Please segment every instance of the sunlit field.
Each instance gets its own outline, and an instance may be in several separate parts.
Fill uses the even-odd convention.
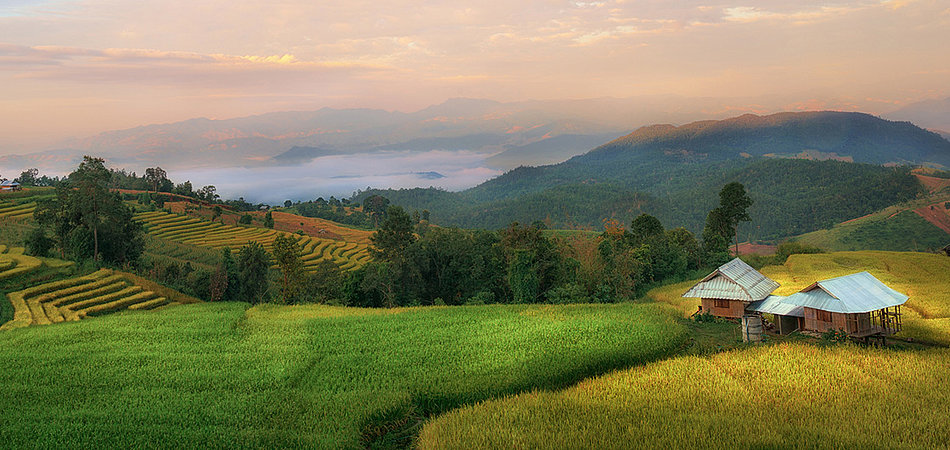
[[[708,358],[681,357],[592,379],[560,392],[535,392],[464,407],[435,419],[422,429],[419,442],[421,448],[560,448],[565,445],[595,448],[773,448],[777,447],[858,448],[939,448],[950,442],[950,429],[946,425],[950,410],[950,350],[942,349],[914,352],[902,352],[846,346],[826,348],[805,344],[784,344],[722,353]]]
[[[234,226],[161,211],[137,213],[135,218],[142,223],[151,237],[174,242],[212,249],[221,249],[227,247],[236,250],[251,242],[261,243],[269,250],[276,238],[282,234],[292,236],[297,240],[301,250],[301,258],[306,268],[313,268],[322,261],[331,261],[339,265],[344,270],[354,269],[368,262],[370,258],[367,241],[351,242],[318,238],[304,235],[292,234],[265,228]],[[177,248],[169,248],[169,252],[175,252]]]
[[[469,403],[531,390],[563,388],[591,376],[665,357],[681,348],[686,340],[686,328],[676,322],[675,313],[664,305],[497,306],[420,308],[379,310],[310,306],[259,306],[248,310],[242,303],[203,303],[147,312],[130,311],[84,321],[0,332],[0,420],[4,446],[60,448],[169,446],[208,447],[360,447],[371,443],[408,444],[423,418]]]

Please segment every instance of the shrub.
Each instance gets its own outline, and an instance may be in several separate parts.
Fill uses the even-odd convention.
[[[590,298],[587,294],[586,290],[581,286],[575,283],[570,283],[565,285],[554,288],[548,291],[545,295],[547,303],[556,304],[586,303],[590,302]]]
[[[494,303],[496,299],[495,294],[491,291],[480,291],[468,299],[464,304],[471,305],[478,305]]]
[[[48,236],[43,228],[37,227],[32,230],[27,237],[25,244],[27,249],[27,254],[34,256],[47,257],[50,251],[55,243],[53,239]]]

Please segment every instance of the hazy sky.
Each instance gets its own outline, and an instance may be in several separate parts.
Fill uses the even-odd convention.
[[[0,154],[47,144],[68,136],[83,136],[106,130],[198,117],[227,118],[280,110],[355,107],[413,110],[457,96],[503,100],[621,97],[655,94],[758,99],[768,108],[835,108],[885,112],[912,101],[950,95],[950,2],[939,0],[820,2],[796,0],[715,1],[623,0],[585,1],[539,0],[456,2],[385,0],[313,1],[309,0],[0,0]]]

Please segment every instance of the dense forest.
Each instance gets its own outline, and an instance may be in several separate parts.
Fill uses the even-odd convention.
[[[654,215],[666,223],[681,224],[694,233],[702,230],[706,212],[715,205],[717,188],[734,180],[747,186],[754,203],[750,210],[753,226],[742,232],[751,239],[773,239],[828,227],[835,223],[870,213],[892,204],[914,198],[922,189],[908,168],[892,168],[869,164],[791,159],[750,158],[706,164],[692,163],[664,164],[643,160],[643,167],[628,171],[629,177],[616,177],[613,171],[596,174],[585,171],[586,180],[568,183],[564,177],[552,179],[543,173],[546,168],[519,168],[470,190],[456,193],[433,189],[375,190],[359,192],[356,202],[371,195],[380,195],[408,209],[429,209],[434,223],[453,226],[499,229],[512,220],[528,223],[542,221],[552,227],[601,229],[604,218],[614,218],[625,223],[642,213]],[[531,190],[539,185],[544,189]]]

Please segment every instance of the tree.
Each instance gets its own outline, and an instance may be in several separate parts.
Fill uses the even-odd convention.
[[[270,256],[259,242],[251,242],[240,249],[238,255],[236,267],[242,286],[240,297],[241,300],[254,304],[262,302],[264,296],[267,292],[269,287],[267,277],[270,266]]]
[[[85,156],[83,161],[57,189],[55,199],[41,203],[38,207],[35,216],[40,225],[51,230],[63,253],[80,260],[90,257],[94,260],[115,263],[124,263],[136,261],[144,248],[141,225],[132,219],[132,211],[122,201],[118,193],[109,192],[108,187],[111,176],[102,159]]]
[[[390,202],[387,198],[377,195],[373,195],[366,198],[363,203],[363,211],[369,214],[374,220],[374,226],[378,228],[379,226],[380,220],[386,213]]]
[[[39,171],[35,168],[31,168],[21,172],[21,173],[17,180],[21,185],[26,186],[33,186],[37,184],[37,178]]]
[[[216,187],[213,185],[208,185],[201,188],[197,193],[198,197],[208,202],[215,202],[220,196],[216,192]]]
[[[292,201],[288,199],[289,200],[285,200],[284,205],[285,208],[290,208],[293,204],[293,202]]]
[[[274,228],[274,221],[271,210],[270,212],[269,210],[265,215],[263,222],[264,227],[269,228]]]
[[[753,204],[753,200],[747,195],[743,185],[737,182],[732,182],[725,185],[720,192],[720,208],[723,220],[729,225],[731,233],[735,238],[735,255],[738,256],[738,222],[751,221],[747,209]]]
[[[222,213],[222,209],[220,206],[216,205],[212,208],[212,216],[211,221],[213,222],[217,219],[221,217]]]
[[[413,225],[410,217],[400,206],[390,206],[387,211],[385,220],[377,231],[370,238],[373,245],[370,250],[374,258],[385,261],[394,261],[400,258],[408,247],[416,240],[413,231]]]
[[[239,224],[244,224],[248,225],[252,223],[252,216],[249,214],[243,214],[238,221]]]
[[[643,213],[634,219],[631,224],[630,232],[635,242],[642,243],[659,236],[663,235],[665,230],[660,220],[653,216]]]
[[[152,187],[152,191],[158,192],[159,185],[164,183],[167,179],[167,175],[166,171],[161,168],[156,166],[155,168],[147,168],[145,172],[145,179]]]
[[[273,255],[277,265],[281,273],[281,297],[284,303],[291,303],[291,300],[297,296],[301,289],[304,276],[304,268],[300,253],[301,250],[297,239],[290,235],[280,235],[273,241]]]

